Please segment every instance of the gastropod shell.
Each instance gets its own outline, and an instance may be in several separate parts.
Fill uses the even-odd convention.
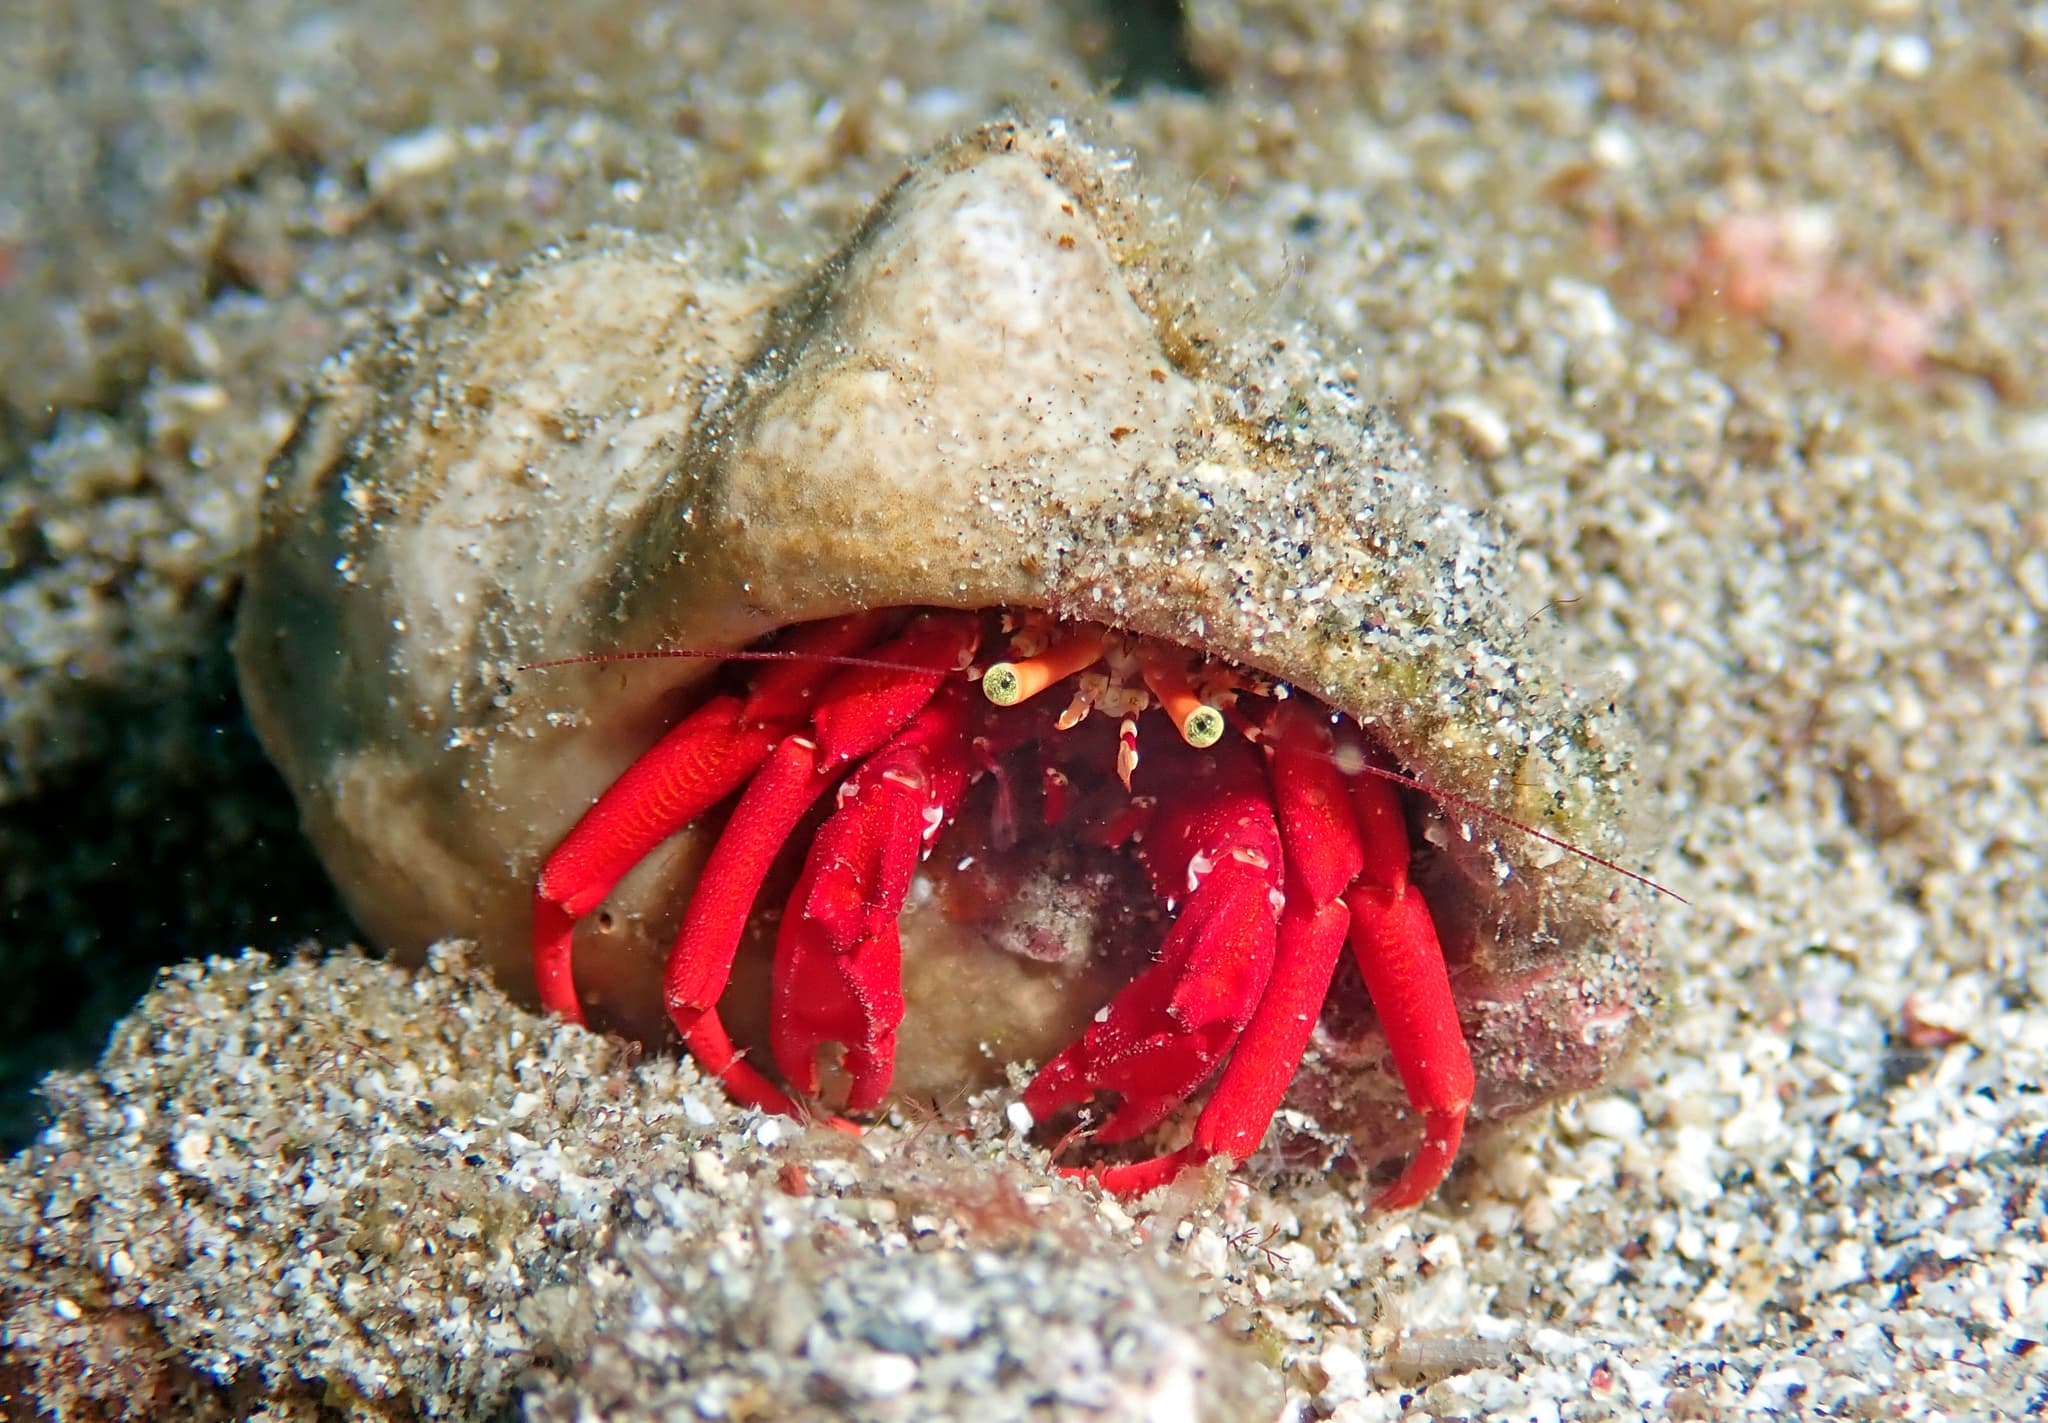
[[[508,986],[531,993],[536,946],[550,1004],[652,1038],[673,1023],[740,1095],[775,1107],[817,1087],[820,1049],[851,1106],[989,1081],[1007,1060],[1045,1061],[1025,1099],[1045,1113],[1115,1094],[1103,1137],[1139,1135],[1208,1087],[1189,1148],[1105,1169],[1111,1184],[1140,1189],[1203,1154],[1249,1155],[1306,1053],[1291,1099],[1371,1160],[1417,1153],[1386,1200],[1410,1204],[1442,1179],[1466,1116],[1497,1117],[1599,1080],[1634,1040],[1658,994],[1645,917],[1632,885],[1512,822],[1612,859],[1625,823],[1632,756],[1620,718],[1547,675],[1496,575],[1501,553],[1486,522],[1447,503],[1298,326],[1249,330],[1224,275],[1174,255],[1191,245],[1118,156],[1052,121],[990,123],[917,162],[817,271],[764,279],[722,234],[591,233],[335,359],[270,477],[236,645],[248,707],[334,879],[370,935],[405,956],[451,934],[475,938]],[[697,657],[533,664],[662,647]],[[1334,969],[1347,939],[1368,994]],[[726,923],[708,948],[691,917]],[[720,661],[751,647],[794,656]]]

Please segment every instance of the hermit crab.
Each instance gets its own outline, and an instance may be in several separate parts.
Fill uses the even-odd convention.
[[[1078,1120],[1086,1172],[1134,1193],[1210,1157],[1248,1158],[1283,1105],[1367,1162],[1410,1158],[1378,1203],[1413,1205],[1443,1181],[1469,1117],[1494,1119],[1600,1080],[1630,1045],[1657,995],[1640,895],[1616,866],[1632,768],[1621,720],[1542,671],[1486,523],[1444,501],[1299,321],[1271,329],[1227,272],[1174,256],[1196,245],[1114,152],[1053,120],[990,123],[913,165],[831,257],[800,278],[761,274],[728,234],[592,233],[459,289],[334,361],[270,476],[236,644],[248,708],[333,876],[369,933],[407,955],[449,934],[477,939],[505,980],[560,1013],[656,1038],[670,1025],[737,1099],[774,1110],[873,1111],[893,1093],[946,1095],[1034,1062],[1022,1104],[1046,1128]]]

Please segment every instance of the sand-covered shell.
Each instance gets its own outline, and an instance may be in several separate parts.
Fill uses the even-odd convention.
[[[647,648],[735,650],[780,626],[880,605],[1037,608],[1169,639],[1262,671],[1350,715],[1413,776],[1604,855],[1619,854],[1633,776],[1624,725],[1608,706],[1577,697],[1526,645],[1528,616],[1497,584],[1502,551],[1485,521],[1447,502],[1298,320],[1250,328],[1230,277],[1175,255],[1194,247],[1177,219],[1141,196],[1128,161],[1058,121],[991,123],[913,165],[830,260],[808,275],[765,276],[722,234],[593,233],[463,287],[437,311],[335,359],[270,477],[236,647],[248,707],[331,873],[370,936],[409,957],[451,934],[476,939],[508,987],[531,994],[529,916],[537,867],[601,790],[687,708],[713,662],[657,660],[520,671],[541,660]],[[1480,1079],[1479,1120],[1600,1079],[1636,1036],[1656,993],[1640,896],[1615,873],[1455,806],[1439,804],[1418,869],[1441,930]],[[1020,954],[914,908],[905,920],[907,1000],[897,1085],[923,1096],[990,1080],[1001,1059],[1046,1056],[1076,1034],[1129,966],[1129,953]],[[698,826],[652,857],[578,933],[577,981],[597,1020],[661,1038],[661,960],[712,827]],[[1375,1148],[1406,1149],[1402,1095],[1361,998],[1355,1012],[1334,1001],[1292,1102]],[[1050,873],[1007,913],[1059,929],[1059,875]],[[744,973],[727,1014],[746,1023]]]

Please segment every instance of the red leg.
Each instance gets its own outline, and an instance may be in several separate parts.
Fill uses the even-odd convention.
[[[751,775],[777,739],[775,728],[744,723],[740,698],[724,695],[710,700],[668,733],[611,785],[548,858],[536,883],[534,903],[534,970],[542,1007],[580,1024],[584,1019],[572,980],[571,955],[575,923],[601,903],[627,871],[661,842],[728,795]]]
[[[1353,781],[1353,800],[1367,857],[1360,883],[1345,898],[1352,912],[1350,941],[1410,1103],[1424,1116],[1424,1140],[1402,1176],[1373,1200],[1375,1209],[1403,1209],[1423,1202],[1444,1181],[1457,1154],[1475,1084],[1474,1071],[1450,988],[1447,969],[1429,908],[1407,875],[1411,852],[1405,819],[1394,786],[1375,777],[1361,776]]]
[[[834,680],[829,665],[833,658],[863,655],[884,633],[890,614],[871,611],[795,626],[770,649],[776,657],[755,663],[746,694],[746,714],[751,718],[792,728],[805,718],[821,693]]]
[[[1286,914],[1280,923],[1274,969],[1263,997],[1236,1044],[1187,1146],[1167,1155],[1092,1172],[1109,1192],[1140,1195],[1172,1180],[1182,1170],[1220,1154],[1242,1162],[1258,1148],[1295,1074],[1321,1011],[1351,915],[1341,901],[1312,914]]]
[[[900,664],[892,667],[851,667],[839,674],[819,697],[811,720],[819,747],[820,770],[835,771],[879,748],[922,709],[948,677],[965,669],[979,641],[980,621],[976,613],[930,611],[917,614],[897,636],[867,654],[873,661]]]
[[[1337,956],[1348,935],[1411,1103],[1424,1116],[1424,1140],[1403,1176],[1374,1199],[1375,1209],[1401,1209],[1421,1203],[1441,1184],[1455,1159],[1475,1083],[1431,912],[1407,877],[1412,851],[1397,792],[1391,784],[1371,776],[1346,777],[1339,771],[1328,724],[1286,704],[1269,726],[1273,795],[1287,852],[1289,908],[1281,920],[1275,970],[1185,1148],[1164,1156],[1094,1172],[1111,1191],[1140,1194],[1165,1183],[1181,1170],[1221,1153],[1241,1160],[1257,1148],[1292,1079],[1321,1010]]]
[[[840,672],[820,696],[813,718],[818,740],[793,736],[778,746],[740,800],[700,876],[666,972],[665,999],[670,1016],[693,1052],[704,1042],[707,1065],[717,1059],[726,1034],[714,1006],[724,987],[759,888],[774,860],[806,812],[848,763],[880,747],[929,702],[943,681],[971,655],[980,625],[972,613],[918,614],[900,635],[868,654],[876,660],[931,668],[923,673],[894,668],[854,667]]]
[[[1240,1161],[1257,1149],[1295,1074],[1320,1013],[1350,919],[1350,910],[1339,897],[1357,876],[1363,859],[1348,786],[1334,762],[1332,737],[1327,721],[1290,702],[1278,708],[1266,735],[1273,799],[1287,860],[1287,908],[1279,923],[1274,970],[1256,1009],[1237,1042],[1187,1146],[1169,1155],[1100,1171],[1106,1190],[1138,1193],[1167,1182],[1181,1169],[1222,1153]]]
[[[740,1104],[783,1115],[802,1116],[803,1112],[794,1100],[744,1060],[715,1015],[706,1015],[697,1021],[688,1039],[688,1049],[701,1068],[719,1081],[730,1098]]]
[[[1236,1041],[1257,1003],[1273,966],[1275,928],[1269,872],[1227,855],[1193,896],[1168,938],[1162,957],[1114,998],[1108,1010],[1082,1038],[1044,1065],[1025,1092],[1024,1104],[1038,1119],[1108,1089],[1123,1097],[1094,1137],[1105,1143],[1132,1139],[1151,1129],[1202,1084]]]
[[[842,1042],[852,1083],[847,1109],[867,1111],[881,1102],[893,1074],[896,1032],[903,1014],[898,917],[921,858],[961,805],[971,777],[968,702],[963,688],[947,688],[889,744],[870,757],[840,788],[838,808],[817,833],[781,924],[774,967],[772,1043],[777,1063],[798,1092],[813,1094],[818,1090],[817,1051],[827,1042]]]
[[[1407,876],[1413,850],[1396,788],[1378,777],[1342,775],[1328,724],[1289,705],[1276,714],[1271,729],[1273,785],[1288,853],[1290,893],[1301,906],[1282,921],[1281,965],[1203,1114],[1187,1153],[1196,1161],[1218,1151],[1240,1159],[1257,1147],[1304,1053],[1347,932],[1409,1099],[1425,1119],[1424,1141],[1402,1177],[1374,1200],[1376,1209],[1401,1209],[1421,1203],[1441,1184],[1455,1158],[1475,1083],[1430,910]]]
[[[1334,757],[1334,739],[1328,719],[1293,702],[1281,703],[1268,727],[1269,774],[1288,865],[1288,911],[1282,916],[1274,976],[1198,1123],[1190,1148],[1202,1157],[1221,1153],[1241,1162],[1257,1149],[1299,1066],[1322,1008],[1352,915],[1340,896],[1358,876],[1364,860],[1349,789]]]
[[[1235,1042],[1260,1001],[1273,967],[1281,851],[1278,832],[1257,758],[1239,742],[1210,753],[1161,754],[1153,763],[1170,793],[1162,798],[1148,829],[1143,854],[1156,891],[1171,904],[1184,897],[1185,905],[1156,962],[1116,996],[1083,1037],[1044,1066],[1025,1092],[1024,1105],[1039,1119],[1105,1089],[1121,1093],[1123,1100],[1096,1136],[1101,1141],[1127,1140],[1151,1128],[1201,1084]]]
[[[579,1024],[584,1020],[573,982],[571,958],[575,922],[602,903],[623,876],[655,847],[739,788],[806,712],[820,678],[815,658],[858,652],[874,638],[879,623],[875,614],[861,614],[796,628],[780,647],[792,657],[754,677],[745,697],[714,696],[667,733],[606,790],[547,859],[536,882],[534,906],[534,972],[542,1007]]]
[[[761,883],[783,845],[833,778],[818,768],[818,746],[807,737],[793,734],[777,746],[742,794],[704,867],[687,908],[679,939],[666,964],[665,1000],[671,1019],[695,1051],[698,1019],[710,1015],[707,1032],[722,1037],[724,1031],[711,1009],[723,991]]]

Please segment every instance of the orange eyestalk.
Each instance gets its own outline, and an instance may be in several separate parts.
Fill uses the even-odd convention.
[[[1188,745],[1197,749],[1212,748],[1222,737],[1227,726],[1223,711],[1197,696],[1189,682],[1184,661],[1161,649],[1148,647],[1143,654],[1141,662],[1144,680]]]
[[[1015,706],[1096,662],[1102,655],[1106,631],[1097,625],[1085,624],[1055,639],[1041,654],[1020,660],[993,663],[983,674],[981,687],[989,702],[1002,707]]]

